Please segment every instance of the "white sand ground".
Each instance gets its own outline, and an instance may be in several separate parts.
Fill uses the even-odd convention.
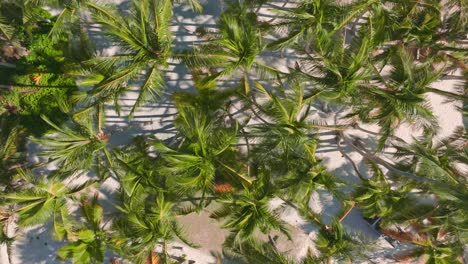
[[[113,145],[121,145],[129,142],[133,136],[143,134],[154,134],[161,138],[167,138],[175,133],[170,125],[176,111],[167,96],[138,110],[132,120],[125,117],[136,97],[136,92],[128,92],[122,100],[122,116],[118,116],[110,105],[107,110],[106,132],[114,132],[109,142]],[[184,225],[190,238],[202,246],[198,250],[175,242],[172,251],[176,256],[187,255],[187,260],[195,260],[197,264],[216,263],[216,258],[212,255],[221,251],[221,245],[227,233],[216,221],[209,219],[207,213],[193,214],[181,218],[180,222]],[[47,226],[38,226],[21,232],[21,237],[15,242],[12,259],[14,264],[45,263],[63,263],[55,259],[56,251],[63,243],[52,240]],[[215,27],[216,18],[224,7],[222,1],[201,0],[205,11],[201,14],[196,14],[184,7],[176,7],[173,28],[176,47],[187,47],[197,39],[190,34],[198,26]],[[317,232],[300,217],[293,208],[286,206],[280,217],[291,225],[293,241],[279,241],[279,248],[298,258],[304,256],[310,247],[311,252],[316,252],[313,242]],[[325,132],[320,138],[323,143],[317,153],[323,160],[323,164],[344,181],[355,184],[359,180],[349,161],[343,157],[337,148],[335,134]],[[458,105],[452,102],[445,102],[441,96],[431,94],[428,98],[441,126],[442,135],[448,135],[458,126],[464,125],[461,114],[455,110]],[[390,247],[363,218],[359,210],[353,209],[343,222],[349,232],[379,244],[384,248]],[[324,221],[329,221],[340,209],[339,203],[331,194],[324,190],[318,190],[311,196],[309,204],[312,211],[321,213]],[[167,72],[168,85],[167,94],[177,91],[191,89],[192,84],[190,75],[182,65],[171,64]],[[119,50],[100,36],[98,27],[92,26],[89,30],[96,42],[98,51],[103,55],[113,55]],[[294,64],[295,58],[286,52],[280,57],[263,56],[264,61],[283,70]],[[113,178],[104,183],[100,196],[105,206],[110,204],[118,184]],[[361,156],[343,144],[345,151],[361,170],[362,175],[367,173]],[[457,80],[444,80],[436,83],[434,87],[450,91],[457,84]],[[410,126],[403,127],[398,132],[398,136],[409,140],[415,134]],[[365,142],[375,142],[375,136],[357,131],[347,131],[347,135],[355,135],[365,139]],[[119,4],[121,9],[125,9],[128,2],[121,0],[106,0],[106,2]],[[5,246],[0,248],[0,264],[9,264],[5,258]],[[275,17],[267,10],[263,9],[258,12],[267,20]],[[376,263],[389,263],[388,259],[378,258],[383,256],[377,252],[375,259]],[[322,116],[331,124],[340,119],[332,115]],[[376,126],[362,126],[372,131],[377,131]],[[31,157],[35,159],[34,148],[31,148]],[[272,202],[272,207],[280,204]],[[106,261],[112,256],[107,254]]]

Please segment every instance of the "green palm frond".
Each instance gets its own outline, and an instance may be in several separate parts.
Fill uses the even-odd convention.
[[[307,1],[302,1],[296,6],[287,8],[283,7],[276,7],[272,9],[281,16],[281,20],[272,26],[283,36],[269,44],[270,47],[281,49],[299,44],[309,43],[317,38],[317,32],[325,32],[325,37],[330,38],[340,31],[354,19],[359,18],[371,6],[379,2],[374,0],[364,1],[357,1],[354,3],[345,4],[334,1],[326,0],[311,0]]]
[[[143,259],[145,254],[154,250],[155,245],[161,241],[168,242],[172,241],[176,238],[180,239],[191,246],[198,247],[186,238],[183,231],[176,221],[176,214],[179,210],[177,205],[162,193],[160,193],[154,197],[149,197],[139,196],[140,200],[132,203],[125,203],[120,209],[122,216],[113,223],[113,229],[117,231],[114,241],[118,247],[118,252],[122,252],[125,257],[128,254],[137,258]],[[124,248],[118,246],[125,243]]]
[[[365,217],[371,218],[378,217],[385,217],[390,218],[394,215],[404,214],[405,209],[417,203],[409,196],[409,193],[413,187],[409,184],[397,187],[387,181],[381,169],[374,163],[369,161],[368,165],[373,174],[371,179],[363,181],[355,190],[353,200],[357,202],[357,207],[361,209]]]
[[[249,126],[253,134],[259,138],[259,143],[253,151],[258,159],[263,162],[268,161],[271,166],[276,166],[273,164],[281,164],[282,169],[290,169],[289,164],[286,168],[283,162],[294,162],[297,158],[302,162],[310,164],[316,162],[315,151],[317,144],[317,139],[316,135],[318,128],[328,127],[325,125],[320,125],[316,122],[310,120],[309,116],[314,96],[310,97],[306,96],[306,92],[302,86],[297,83],[294,83],[287,87],[279,87],[279,92],[269,91],[259,83],[256,83],[256,92],[262,96],[263,103],[259,104],[254,101],[255,107],[259,109],[262,116],[266,119],[261,124]]]
[[[21,177],[31,184],[13,193],[3,194],[2,199],[9,204],[15,204],[17,209],[15,209],[19,216],[19,225],[24,226],[28,226],[46,223],[51,220],[53,224],[53,233],[56,238],[61,239],[70,234],[73,224],[69,209],[71,199],[84,189],[89,186],[89,183],[75,186],[68,186],[62,183],[58,177],[37,179],[28,172],[20,170],[19,172]]]
[[[175,176],[178,188],[181,193],[193,193],[200,190],[204,194],[213,191],[216,175],[221,176],[220,173],[228,173],[223,168],[222,164],[225,164],[228,160],[232,160],[235,152],[232,146],[236,141],[237,127],[227,126],[226,124],[218,123],[194,108],[184,106],[179,108],[179,113],[175,123],[176,128],[180,134],[184,139],[178,149],[173,149],[165,145],[158,141],[155,142],[154,146],[160,153],[162,158],[166,164],[161,170],[163,174]]]
[[[223,252],[229,259],[234,259],[242,262],[240,263],[259,264],[267,263],[276,264],[297,264],[301,263],[294,260],[286,254],[280,252],[273,246],[269,243],[262,243],[258,241],[254,240],[249,240],[244,243],[240,244],[236,244],[230,243],[229,239],[224,245]]]
[[[70,243],[58,250],[57,254],[60,260],[65,260],[72,259],[73,263],[103,263],[104,259],[104,255],[106,235],[104,230],[101,227],[103,215],[103,208],[99,205],[97,192],[91,201],[85,196],[81,196],[80,205],[81,213],[86,221],[84,226],[77,229],[79,230],[74,230]]]
[[[232,2],[224,13],[220,16],[219,25],[219,33],[212,33],[207,43],[194,47],[193,51],[182,54],[179,58],[191,68],[196,69],[208,69],[212,73],[203,80],[206,83],[219,79],[231,77],[240,77],[245,79],[249,79],[249,72],[253,72],[260,78],[273,78],[282,73],[276,69],[266,65],[258,61],[258,56],[266,47],[261,30],[258,26],[256,14],[249,11],[246,4],[240,4],[236,2]],[[244,90],[248,93],[248,89]]]
[[[172,2],[168,0],[162,1],[147,0],[143,1],[132,1],[130,15],[123,15],[111,8],[101,6],[91,2],[86,4],[92,11],[97,21],[102,25],[105,32],[122,50],[121,54],[115,56],[92,59],[86,63],[106,77],[91,91],[90,96],[96,99],[105,101],[116,98],[131,85],[134,84],[138,87],[139,95],[130,112],[131,117],[135,110],[146,102],[157,99],[165,85],[162,69],[166,68],[171,54],[172,36],[169,27],[172,11]]]
[[[239,245],[246,241],[253,239],[256,232],[260,232],[267,234],[274,230],[279,231],[291,239],[286,223],[278,218],[277,212],[270,209],[268,203],[273,197],[274,188],[265,172],[247,188],[246,187],[240,195],[227,196],[225,199],[219,199],[218,202],[222,204],[222,207],[212,213],[212,217],[220,219],[224,219],[223,228],[227,228],[233,232],[233,245]]]
[[[98,131],[98,126],[91,120],[87,120],[84,123],[74,122],[70,125],[59,127],[52,123],[47,117],[43,116],[41,117],[54,129],[51,133],[40,138],[34,138],[33,141],[45,147],[41,154],[42,155],[49,157],[49,162],[57,162],[61,171],[89,170],[94,166],[99,165],[97,161],[100,155],[107,157],[106,153],[106,142],[108,138],[102,131]]]
[[[466,132],[461,129],[455,131],[453,135],[440,141],[442,142],[433,146],[432,140],[432,136],[430,133],[426,133],[424,138],[415,141],[411,144],[406,144],[400,143],[394,145],[397,150],[395,156],[399,158],[404,158],[401,163],[411,164],[411,168],[417,173],[426,177],[439,180],[454,185],[466,183],[466,178],[463,172],[458,169],[457,167],[460,162],[464,162],[468,160],[467,157],[468,157],[465,145],[467,140]]]
[[[0,16],[0,36],[10,42],[13,42],[14,40],[14,36],[15,28],[8,23],[7,19],[2,16]]]

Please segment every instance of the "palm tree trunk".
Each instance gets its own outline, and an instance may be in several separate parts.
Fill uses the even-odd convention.
[[[8,245],[5,243],[1,243],[0,246],[0,263],[8,264],[12,263],[10,261],[10,257],[8,253]]]
[[[459,94],[447,91],[445,91],[429,87],[425,88],[430,92],[435,93],[439,95],[440,95],[456,99],[465,101],[468,100],[468,97],[464,95]]]
[[[252,184],[252,180],[249,179],[243,175],[239,173],[235,170],[227,165],[219,161],[218,161],[221,165],[233,173],[237,176],[241,178],[242,180],[246,182],[250,185]]]
[[[11,264],[13,263],[12,258],[12,251],[11,244],[7,243],[0,243],[0,263]],[[15,232],[15,221],[14,216],[10,215],[9,215],[4,224],[4,229],[3,231],[7,237],[13,237]]]
[[[269,242],[275,250],[277,250],[276,243],[274,239],[272,238],[270,234],[269,233],[268,238]]]
[[[347,216],[352,210],[354,208],[355,204],[355,202],[353,202],[352,206],[344,213],[342,217],[340,217],[339,222],[341,223]]]
[[[380,165],[381,165],[390,171],[397,174],[402,176],[407,177],[420,182],[433,183],[440,184],[439,182],[428,178],[422,177],[418,175],[397,169],[394,165],[386,161],[381,158],[367,152],[367,150],[364,150],[358,147],[351,142],[348,138],[344,136],[343,132],[339,132],[340,137],[344,140],[346,144],[353,148],[355,150],[362,156]]]
[[[308,216],[321,228],[325,230],[327,229],[325,225],[314,215],[309,210],[308,212]],[[301,210],[293,203],[287,199],[284,198],[280,196],[277,197],[279,198],[283,201],[289,206],[290,206],[299,212],[301,212]]]
[[[340,143],[341,139],[338,135],[336,139],[337,143],[337,148],[342,155],[344,157],[350,162],[358,177],[362,180],[366,180],[366,178],[360,173],[359,169],[355,163],[344,150]]]

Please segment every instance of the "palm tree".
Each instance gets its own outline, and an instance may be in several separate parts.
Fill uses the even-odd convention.
[[[171,100],[175,103],[176,108],[180,109],[189,106],[201,112],[203,115],[215,120],[219,120],[225,118],[229,113],[229,107],[233,99],[238,98],[237,88],[220,88],[213,82],[205,83],[205,79],[208,74],[204,73],[200,70],[193,70],[191,73],[195,88],[197,93],[184,91],[180,92],[176,92],[171,95]]]
[[[0,176],[1,174],[0,182],[3,184],[9,184],[11,177],[16,173],[15,169],[22,166],[24,161],[24,154],[21,150],[21,146],[23,142],[24,131],[21,127],[17,126],[9,129],[2,124],[2,127],[0,131],[0,136],[2,144],[0,146]],[[3,120],[0,122],[3,123]]]
[[[298,168],[291,168],[285,175],[278,175],[274,182],[278,189],[276,195],[289,204],[297,204],[301,206],[308,204],[311,196],[314,191],[321,187],[323,187],[337,198],[342,199],[345,197],[340,189],[344,184],[334,175],[329,172],[325,166],[316,164],[309,167],[304,166],[304,168],[296,167]]]
[[[193,194],[198,191],[202,191],[200,205],[203,203],[206,195],[214,191],[214,186],[217,181],[223,181],[233,182],[239,184],[245,183],[250,184],[251,180],[241,174],[235,160],[236,152],[233,146],[237,140],[237,124],[226,124],[220,123],[203,114],[196,109],[191,107],[180,107],[178,116],[174,123],[179,134],[180,139],[179,143],[173,144],[178,147],[174,149],[157,140],[153,145],[164,161],[164,166],[160,171],[168,177],[175,177],[176,183],[176,189],[183,194]]]
[[[154,195],[141,194],[132,199],[124,199],[119,207],[121,214],[114,219],[112,230],[114,230],[111,241],[114,250],[138,263],[142,263],[148,256],[151,256],[157,245],[161,243],[163,247],[160,256],[163,263],[170,263],[170,257],[167,252],[168,248],[167,243],[173,241],[176,237],[186,244],[193,247],[198,247],[187,239],[182,229],[176,220],[177,216],[191,212],[191,209],[179,206],[172,198],[176,198],[160,192]]]
[[[354,198],[353,200],[357,202],[357,207],[361,209],[364,216],[368,218],[383,217],[391,217],[393,215],[398,215],[406,212],[405,208],[412,207],[411,205],[416,203],[409,196],[409,192],[415,187],[410,184],[404,184],[404,180],[400,182],[405,185],[400,185],[399,182],[390,182],[384,177],[386,177],[380,168],[374,163],[369,161],[368,165],[373,174],[372,178],[363,180],[359,185],[354,192]]]
[[[102,25],[103,29],[120,48],[123,52],[114,56],[94,58],[88,61],[88,65],[103,76],[102,81],[98,83],[90,93],[88,98],[91,103],[98,103],[118,98],[130,85],[138,83],[139,95],[129,114],[133,115],[134,111],[146,101],[157,98],[165,83],[162,69],[167,68],[171,54],[172,36],[169,27],[172,11],[172,2],[168,0],[161,1],[151,0],[138,1],[132,0],[130,15],[120,13],[109,7],[105,7],[92,3],[86,3],[92,11],[97,22]]]
[[[229,229],[232,233],[225,243],[228,245],[239,245],[246,241],[254,240],[259,234],[259,232],[269,235],[274,230],[278,230],[287,237],[291,239],[286,223],[278,218],[277,212],[269,209],[269,201],[274,197],[275,188],[270,181],[269,172],[265,171],[249,186],[244,189],[239,195],[235,194],[228,194],[224,197],[216,200],[223,206],[212,213],[212,217],[219,219],[225,219],[223,227]]]
[[[463,18],[463,13],[467,6],[465,2],[456,0],[447,2],[443,5],[438,1],[434,1],[430,0],[421,2],[417,1],[404,1],[394,1],[386,8],[382,5],[375,5],[372,12],[369,23],[372,23],[379,32],[377,34],[378,42],[387,46],[402,45],[411,50],[414,58],[419,61],[423,61],[427,59],[434,59],[438,62],[448,63],[455,67],[467,68],[462,59],[466,52],[460,43],[465,37],[460,34],[460,27],[466,26],[467,22],[466,18]]]
[[[256,90],[261,97],[258,99],[263,103],[257,103],[257,99],[253,97],[252,103],[254,107],[252,110],[255,117],[261,121],[258,125],[256,124],[248,126],[247,128],[253,136],[258,138],[258,143],[252,151],[258,163],[275,167],[278,171],[289,170],[293,168],[308,167],[317,163],[315,153],[318,143],[318,129],[340,130],[340,127],[329,126],[323,122],[310,120],[309,114],[313,111],[312,106],[315,99],[321,92],[317,90],[307,90],[297,82],[293,81],[290,85],[281,84],[276,90],[270,91],[258,82],[255,84]],[[258,95],[255,92],[253,96]]]
[[[47,117],[42,116],[43,120],[49,124],[54,129],[48,134],[40,138],[34,138],[33,141],[41,145],[45,148],[40,154],[49,158],[49,162],[56,162],[60,172],[79,172],[88,171],[95,168],[102,180],[106,178],[106,170],[102,170],[101,166],[105,164],[112,164],[111,158],[106,146],[109,136],[104,133],[101,129],[101,113],[97,113],[97,125],[94,118],[81,119],[76,116],[71,118],[73,123],[60,127],[51,122]]]
[[[333,263],[332,260],[338,260],[336,261],[346,260],[351,263],[355,259],[359,259],[359,255],[364,255],[362,244],[356,239],[347,234],[340,222],[338,220],[334,220],[328,229],[320,229],[318,238],[315,243],[317,248],[321,252],[320,256],[314,259],[324,262],[322,263]]]
[[[207,83],[220,78],[235,76],[241,76],[242,80],[241,86],[247,95],[250,91],[250,84],[251,80],[250,75],[252,71],[260,78],[275,77],[282,73],[276,69],[263,63],[258,60],[259,54],[267,48],[263,38],[261,28],[258,26],[256,14],[249,11],[249,5],[235,2],[231,2],[226,11],[220,16],[218,33],[210,33],[209,38],[207,43],[195,47],[193,52],[183,54],[179,57],[191,68],[196,69],[211,73],[202,82]]]
[[[81,196],[80,205],[81,213],[85,221],[84,225],[79,227],[75,226],[69,238],[72,242],[58,250],[57,254],[60,259],[65,260],[72,259],[73,262],[78,264],[83,263],[104,263],[104,253],[107,236],[106,232],[103,228],[103,209],[99,204],[98,197],[98,193],[96,192],[93,198],[90,202],[86,196]]]
[[[19,215],[18,226],[29,226],[46,223],[52,219],[53,232],[54,236],[59,240],[69,236],[73,225],[70,213],[68,208],[79,193],[89,186],[89,182],[80,185],[72,186],[66,186],[58,176],[54,176],[47,178],[34,176],[30,172],[19,170],[19,176],[26,182],[21,187],[13,192],[7,193],[2,196],[2,200],[7,204],[14,205],[15,211]]]
[[[112,154],[113,154],[114,165],[112,169],[120,183],[122,191],[129,197],[137,196],[146,190],[152,192],[161,191],[163,192],[172,190],[173,186],[172,181],[171,181],[159,173],[160,168],[164,165],[160,159],[152,157],[150,153],[151,144],[145,137],[135,137],[133,145],[120,149],[113,150]]]
[[[46,0],[25,0],[24,3],[25,7],[30,9],[36,7],[42,7],[47,5],[57,7],[61,9],[60,13],[57,16],[49,33],[49,37],[55,39],[66,34],[71,38],[75,32],[76,34],[76,28],[82,29],[81,20],[81,16],[86,5],[89,0],[60,0],[56,1]]]
[[[282,7],[271,5],[276,12],[283,18],[278,22],[272,25],[282,36],[268,45],[274,48],[283,48],[299,44],[308,46],[311,41],[315,41],[319,37],[317,33],[323,34],[331,39],[338,33],[344,31],[346,26],[350,24],[355,19],[359,19],[367,10],[371,6],[377,4],[377,1],[371,0],[361,1],[357,1],[345,4],[330,0],[306,0],[293,7]]]
[[[378,149],[383,149],[387,140],[401,123],[405,122],[409,123],[418,128],[422,128],[426,130],[433,130],[437,128],[437,123],[433,114],[424,96],[429,86],[440,76],[440,72],[436,72],[431,69],[429,62],[421,65],[414,64],[409,55],[407,50],[400,48],[396,48],[393,52],[391,60],[392,69],[387,76],[382,77],[375,68],[375,73],[382,83],[383,87],[369,87],[366,89],[358,89],[359,97],[353,97],[354,111],[350,116],[358,116],[361,121],[371,123],[378,123],[381,129],[380,132],[381,136],[379,140]]]
[[[6,18],[2,16],[0,16],[0,40],[4,40],[10,42],[14,41],[13,40],[13,36],[15,29],[13,26],[9,25],[9,24]]]
[[[397,150],[395,154],[396,158],[403,158],[401,165],[419,174],[429,178],[439,180],[455,186],[462,184],[466,184],[466,178],[464,174],[456,165],[468,162],[468,153],[466,149],[466,143],[468,139],[467,133],[463,127],[458,127],[452,135],[433,144],[433,132],[426,132],[423,137],[410,144],[398,143],[393,144]]]

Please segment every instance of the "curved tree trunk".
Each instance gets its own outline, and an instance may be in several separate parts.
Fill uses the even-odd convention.
[[[5,264],[10,264],[8,251],[8,247],[7,244],[3,243],[1,244],[0,245],[0,263]]]
[[[11,245],[7,243],[1,243],[0,246],[0,263],[3,264],[12,264],[11,257],[12,259],[11,250]],[[15,223],[13,215],[9,215],[7,219],[3,222],[5,222],[4,228],[4,232],[7,237],[13,237],[15,232]]]

